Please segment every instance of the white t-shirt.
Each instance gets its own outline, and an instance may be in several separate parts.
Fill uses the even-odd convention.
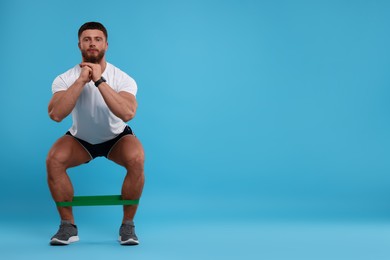
[[[116,116],[110,111],[97,87],[95,86],[93,81],[89,81],[84,87],[72,112],[73,125],[69,130],[72,135],[92,144],[96,144],[104,142],[114,138],[123,131],[126,126],[125,122]],[[136,96],[137,90],[137,84],[132,78],[122,71],[108,62],[102,76],[106,79],[109,86],[117,92],[124,91],[128,92]],[[52,90],[53,94],[59,91],[67,90],[79,77],[81,70],[80,65],[76,66],[56,77],[52,85]]]

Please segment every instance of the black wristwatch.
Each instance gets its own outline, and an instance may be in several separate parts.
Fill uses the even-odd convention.
[[[102,76],[99,80],[95,82],[95,86],[98,87],[102,82],[106,82],[106,79]]]

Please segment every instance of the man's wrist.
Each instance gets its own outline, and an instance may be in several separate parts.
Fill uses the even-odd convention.
[[[86,81],[80,78],[79,78],[75,81],[77,82],[81,85],[85,85],[89,82],[87,81]]]
[[[101,83],[106,82],[106,79],[102,76],[101,78],[96,81],[95,82],[95,86],[98,87]]]

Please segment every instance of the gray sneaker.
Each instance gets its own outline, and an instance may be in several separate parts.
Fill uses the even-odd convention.
[[[77,226],[72,224],[70,221],[64,221],[62,220],[57,233],[51,238],[50,245],[68,245],[73,242],[79,241]]]
[[[125,223],[121,225],[119,232],[119,241],[121,245],[138,245],[139,243],[138,239],[135,233],[135,227],[133,221],[125,221]]]

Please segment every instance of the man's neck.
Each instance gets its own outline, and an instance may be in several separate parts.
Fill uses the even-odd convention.
[[[105,71],[107,64],[107,63],[104,57],[99,63],[100,64],[102,73]]]

